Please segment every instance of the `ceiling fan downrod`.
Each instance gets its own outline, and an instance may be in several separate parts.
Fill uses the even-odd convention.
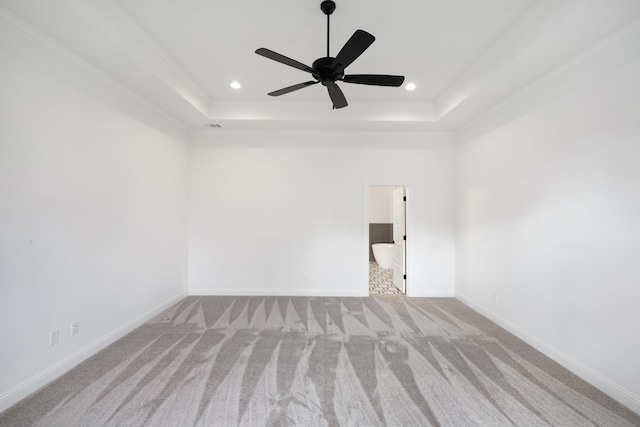
[[[327,57],[330,57],[330,15],[335,11],[336,5],[334,1],[328,0],[324,0],[321,4],[321,9],[327,17]]]

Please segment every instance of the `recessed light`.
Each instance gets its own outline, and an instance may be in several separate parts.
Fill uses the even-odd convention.
[[[240,83],[236,81],[232,81],[230,85],[231,88],[235,89],[239,89],[241,88],[241,84]]]
[[[408,91],[412,91],[416,89],[416,85],[413,83],[408,83],[405,88]]]

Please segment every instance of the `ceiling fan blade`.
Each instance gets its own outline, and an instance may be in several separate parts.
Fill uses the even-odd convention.
[[[265,48],[260,48],[255,51],[256,55],[257,54],[289,66],[314,74],[316,73],[311,67],[280,54]]]
[[[339,87],[333,82],[328,82],[327,86],[328,92],[333,104],[334,108],[337,109],[346,107],[348,104],[346,99],[343,93]]]
[[[290,86],[285,88],[268,93],[268,95],[273,96],[278,96],[286,94],[291,92],[297,90],[304,88],[311,85],[319,83],[319,81],[309,81]]]
[[[331,66],[331,68],[335,74],[339,74],[365,51],[375,40],[374,36],[362,30],[357,30],[346,43],[335,58]]]
[[[345,75],[342,80],[346,83],[362,84],[366,85],[387,86],[397,87],[401,86],[404,81],[404,76],[387,75],[365,74],[360,74],[358,75]]]

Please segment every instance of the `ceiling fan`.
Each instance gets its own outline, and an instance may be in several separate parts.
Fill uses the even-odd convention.
[[[348,103],[341,89],[337,86],[336,82],[341,81],[349,83],[379,86],[388,86],[397,87],[401,86],[404,80],[404,76],[369,74],[361,74],[345,75],[344,70],[368,48],[375,40],[374,36],[362,30],[356,30],[334,59],[329,53],[330,17],[336,7],[335,1],[326,0],[321,3],[321,9],[327,17],[327,56],[315,60],[311,67],[280,54],[265,48],[260,48],[255,51],[257,54],[281,63],[301,70],[310,73],[314,79],[268,93],[271,96],[279,96],[319,83],[327,87],[334,109],[346,107]]]

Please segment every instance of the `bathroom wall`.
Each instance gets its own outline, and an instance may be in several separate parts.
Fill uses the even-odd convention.
[[[381,186],[374,186],[369,188],[369,245],[376,243],[391,243],[393,240],[393,187]],[[374,262],[373,252],[370,247],[369,254],[369,260]]]
[[[388,224],[393,222],[393,187],[389,186],[371,186],[369,189],[369,223],[386,223]]]
[[[190,200],[189,287],[192,294],[278,295],[329,295],[364,296],[368,294],[368,230],[369,186],[402,182],[411,187],[412,201],[409,207],[409,232],[413,237],[408,244],[410,292],[415,296],[453,296],[454,267],[453,230],[453,141],[449,134],[326,132],[227,132],[203,131],[194,134],[190,150]]]
[[[636,330],[639,324],[640,278],[640,122],[640,22],[632,27],[521,92],[460,133],[456,159],[457,168],[456,215],[456,296],[535,346],[640,414],[640,341]]]
[[[369,261],[375,261],[372,249],[372,245],[376,243],[393,243],[393,223],[369,223]]]

